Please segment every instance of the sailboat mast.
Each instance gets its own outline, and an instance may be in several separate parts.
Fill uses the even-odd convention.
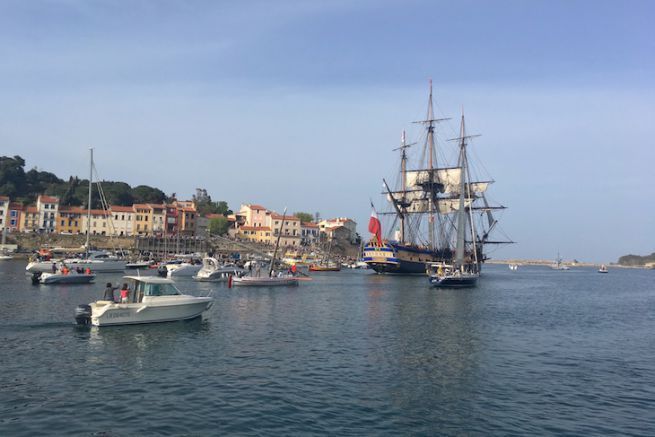
[[[428,167],[429,171],[430,193],[428,206],[429,210],[428,221],[428,231],[430,246],[432,249],[436,249],[435,239],[434,216],[435,209],[433,188],[436,181],[434,181],[434,168],[435,162],[433,162],[434,150],[434,123],[433,104],[432,81],[430,78],[429,85],[429,96],[427,120],[428,122],[427,128],[428,152]]]
[[[407,155],[405,150],[408,146],[406,144],[406,135],[403,129],[401,140],[401,182],[402,200],[402,204],[405,205],[406,203],[406,173]],[[406,208],[403,205],[402,210],[403,213],[400,216],[400,242],[405,244],[405,212]]]
[[[91,214],[92,185],[93,173],[93,148],[89,148],[90,152],[90,168],[89,179],[88,194],[87,215],[87,219],[86,240],[85,247],[88,256],[89,249],[90,237]]]
[[[462,118],[460,134],[460,145],[459,166],[461,170],[460,178],[459,199],[459,205],[457,213],[457,227],[456,246],[455,257],[456,265],[459,266],[463,265],[464,256],[465,236],[466,227],[465,194],[467,173],[466,162],[466,140],[464,120],[464,116],[462,114]]]
[[[269,272],[269,277],[270,277],[274,268],[274,266],[276,259],[280,241],[284,227],[284,222],[286,218],[286,216],[287,208],[285,207],[280,225],[280,229],[277,240],[276,239],[276,244],[272,260],[270,265]]]

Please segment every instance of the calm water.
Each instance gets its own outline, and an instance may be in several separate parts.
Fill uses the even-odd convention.
[[[523,267],[512,273],[504,266],[487,266],[478,289],[438,292],[426,286],[426,279],[378,276],[365,271],[315,274],[315,280],[290,289],[228,289],[223,285],[178,281],[180,288],[198,295],[213,289],[217,302],[202,320],[166,324],[84,329],[73,326],[74,306],[101,297],[104,281],[120,281],[120,275],[101,275],[93,286],[32,286],[24,271],[25,262],[13,261],[0,263],[0,435],[78,434],[89,435],[321,434],[342,435],[535,435],[642,435],[655,433],[655,271],[613,269],[605,276],[583,268],[562,273],[541,267]]]

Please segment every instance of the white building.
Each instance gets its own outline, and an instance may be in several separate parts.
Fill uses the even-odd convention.
[[[56,221],[58,216],[59,200],[58,198],[44,195],[39,195],[37,198],[38,223],[39,229],[49,233],[56,231]]]

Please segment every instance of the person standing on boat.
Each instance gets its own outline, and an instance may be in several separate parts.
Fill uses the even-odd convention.
[[[108,301],[115,302],[114,293],[114,289],[115,291],[116,287],[113,287],[111,282],[110,282],[106,284],[106,288],[104,292],[103,299],[104,300]]]
[[[57,265],[54,261],[52,264],[52,273],[55,274],[56,274],[57,270]]]
[[[121,303],[128,303],[129,291],[127,283],[124,283],[120,291],[121,301]]]

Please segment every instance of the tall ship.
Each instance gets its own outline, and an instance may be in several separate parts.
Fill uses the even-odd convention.
[[[427,266],[439,264],[478,275],[486,258],[484,247],[490,244],[510,243],[512,241],[493,241],[490,237],[499,226],[493,212],[506,208],[501,205],[493,205],[488,199],[486,193],[493,180],[478,180],[474,178],[468,155],[468,148],[472,139],[479,135],[467,135],[464,118],[462,113],[459,136],[447,141],[456,145],[449,150],[436,144],[436,127],[449,118],[434,118],[432,85],[431,81],[426,119],[414,122],[424,127],[425,133],[416,161],[410,162],[409,149],[417,144],[408,144],[404,131],[399,147],[393,150],[399,152],[400,164],[397,183],[393,188],[383,178],[384,194],[390,207],[387,211],[377,213],[374,206],[368,228],[373,236],[363,250],[363,261],[378,273],[406,275],[411,274],[426,274]],[[387,228],[387,235],[383,237],[381,221],[378,214],[392,222]],[[449,151],[454,157],[452,164],[447,162],[446,155]]]

